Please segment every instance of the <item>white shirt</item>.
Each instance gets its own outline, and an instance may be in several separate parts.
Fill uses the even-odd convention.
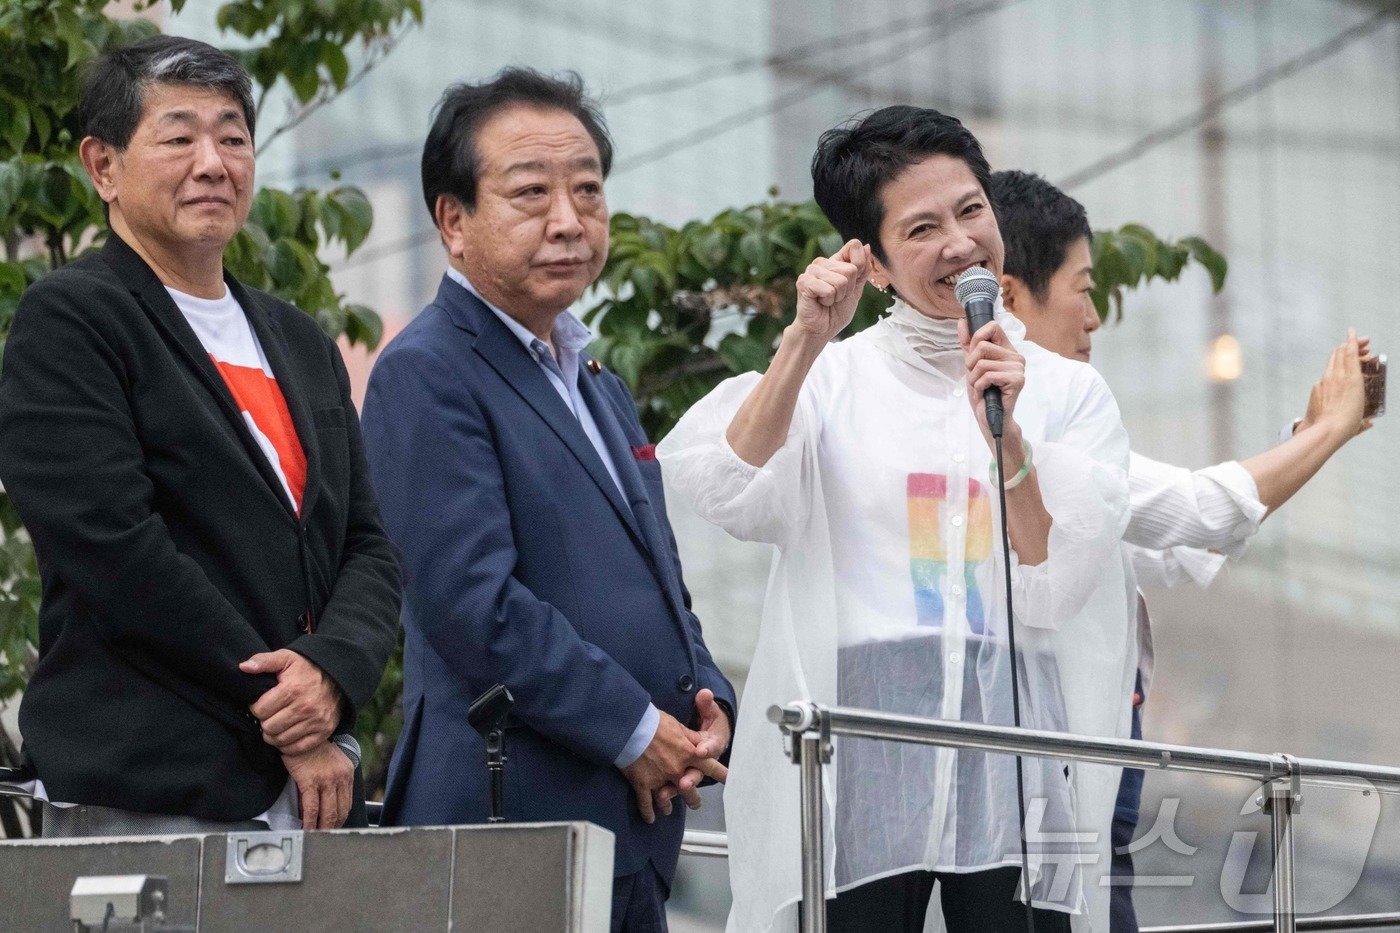
[[[276,377],[242,307],[228,289],[219,299],[203,299],[166,286],[166,289],[232,391],[230,380],[248,376],[266,381],[275,387]],[[258,418],[276,419],[280,413],[268,411],[251,412],[240,403],[240,411],[246,425],[278,479],[290,503],[299,510],[301,491],[295,490],[288,476],[289,464],[285,464],[277,446],[259,424]]]
[[[1173,586],[1191,581],[1204,588],[1211,583],[1227,559],[1239,559],[1267,513],[1251,475],[1237,462],[1231,461],[1194,471],[1160,462],[1134,452],[1130,455],[1129,482],[1131,517],[1124,538],[1124,548],[1136,579],[1134,585]],[[1137,598],[1138,661],[1142,671],[1144,693],[1150,688],[1154,656],[1149,617],[1145,600]]]
[[[761,468],[743,462],[724,440],[728,424],[760,377],[753,373],[728,380],[690,410],[657,449],[669,483],[704,516],[739,538],[777,545],[757,649],[745,691],[725,796],[734,902],[730,930],[796,930],[796,901],[800,894],[797,773],[765,715],[768,706],[803,699],[957,720],[1010,723],[1005,604],[997,514],[987,479],[990,453],[969,406],[960,349],[930,363],[917,357],[888,320],[823,351],[803,386],[786,444]],[[1092,369],[1018,341],[1027,362],[1027,386],[1014,415],[1033,449],[1043,499],[1052,516],[1048,560],[1036,567],[1011,567],[1025,726],[1127,736],[1133,641],[1117,544],[1127,518],[1127,440],[1112,396]],[[840,739],[827,787],[828,894],[905,869],[972,870],[1020,863],[1012,758],[905,744]],[[1047,800],[1042,833],[1108,827],[1120,769],[1092,765],[1071,768],[1078,807],[1072,812],[1061,762],[1026,758],[1027,798]],[[1032,856],[1036,905],[1074,911],[1090,900],[1106,925],[1107,900],[1093,867],[1078,875],[1074,845],[1061,843]],[[1025,330],[1003,313],[1002,324],[1019,341]],[[1101,867],[1109,865],[1107,832],[1100,832]]]

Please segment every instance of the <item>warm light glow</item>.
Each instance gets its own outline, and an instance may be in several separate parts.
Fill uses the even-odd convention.
[[[1238,379],[1242,373],[1242,354],[1239,342],[1233,335],[1225,334],[1216,338],[1211,344],[1207,357],[1207,374],[1212,381],[1225,382]]]

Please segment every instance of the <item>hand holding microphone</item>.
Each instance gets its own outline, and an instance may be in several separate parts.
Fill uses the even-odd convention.
[[[972,266],[959,275],[954,293],[965,311],[966,319],[959,325],[968,371],[967,379],[974,405],[980,399],[982,422],[991,437],[1003,437],[1006,418],[1025,384],[1025,361],[993,318],[994,303],[1000,289],[996,276],[984,267]]]

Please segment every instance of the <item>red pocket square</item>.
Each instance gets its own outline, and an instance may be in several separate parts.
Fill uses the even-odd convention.
[[[644,445],[631,447],[634,456],[637,461],[657,461],[656,444],[648,444]]]

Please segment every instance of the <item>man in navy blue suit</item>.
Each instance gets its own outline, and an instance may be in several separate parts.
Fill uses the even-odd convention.
[[[608,214],[602,186],[612,161],[612,141],[576,75],[563,80],[510,68],[488,83],[450,87],[441,101],[421,159],[424,195],[450,259],[436,298],[383,352],[371,375],[363,416],[367,456],[389,534],[401,550],[406,581],[405,727],[391,764],[384,814],[385,824],[416,825],[486,821],[489,799],[482,740],[467,722],[468,705],[496,682],[508,686],[515,698],[506,780],[506,816],[510,821],[591,820],[616,834],[613,931],[665,930],[664,908],[685,824],[678,798],[698,807],[701,780],[723,780],[736,695],[708,652],[684,582],[666,512],[660,470],[624,383],[585,354],[590,332],[566,310],[600,274],[608,251]]]

